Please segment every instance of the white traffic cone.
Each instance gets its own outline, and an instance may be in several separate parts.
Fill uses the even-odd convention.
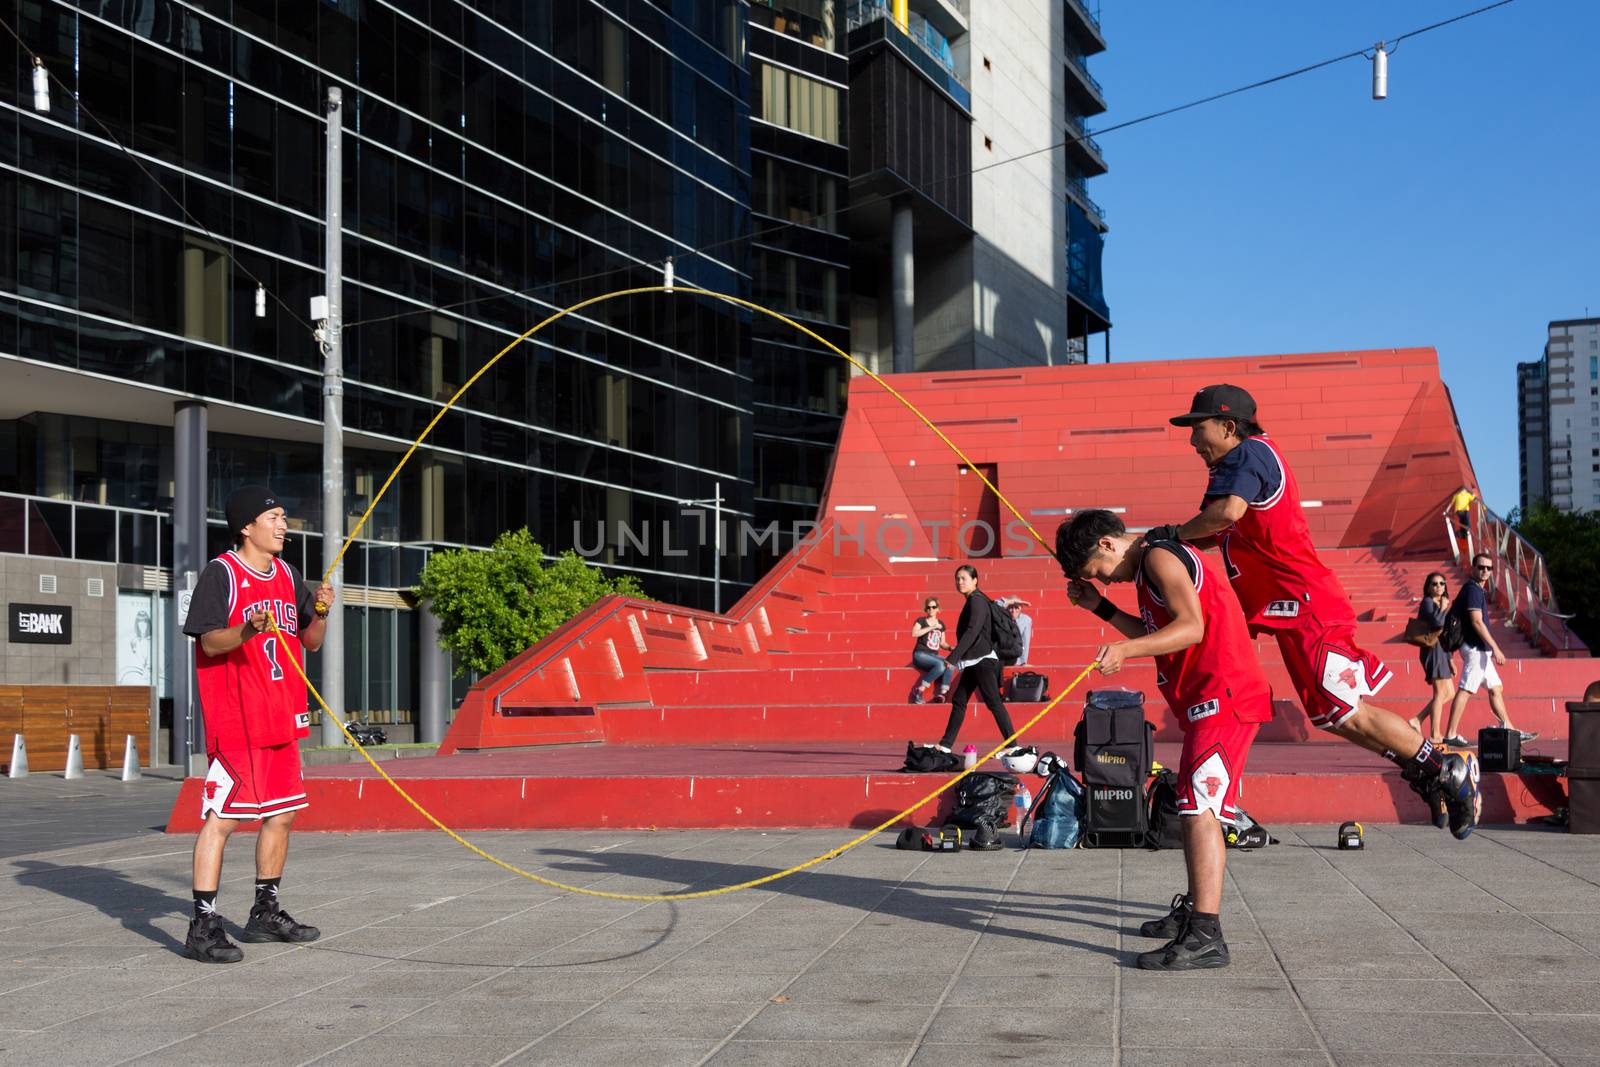
[[[64,779],[80,779],[84,777],[83,762],[80,741],[77,734],[69,735],[69,744],[63,776]]]
[[[15,779],[27,777],[29,773],[28,761],[24,738],[21,733],[16,733],[14,737],[12,756],[9,768],[8,777]]]
[[[137,746],[134,735],[126,735],[125,752],[121,776],[121,781],[127,782],[140,780],[142,776],[141,771]]]

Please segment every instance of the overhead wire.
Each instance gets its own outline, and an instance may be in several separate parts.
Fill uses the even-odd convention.
[[[999,160],[907,186],[910,191],[926,192],[959,180],[1107,135],[1308,74],[1350,59],[1370,56],[1370,45],[1174,106],[1167,107]],[[463,308],[493,301],[532,296],[548,290],[577,285],[635,271],[662,269],[666,261],[642,260],[634,264],[543,283],[526,288],[345,322],[344,329]],[[668,257],[676,264],[746,241],[754,241],[800,227],[813,227],[825,220],[834,222],[850,212],[884,203],[894,198],[883,194],[874,194],[830,211],[811,214],[807,219],[786,221],[744,234],[677,252]],[[1394,44],[1511,4],[1515,0],[1498,1],[1404,33],[1392,39]]]

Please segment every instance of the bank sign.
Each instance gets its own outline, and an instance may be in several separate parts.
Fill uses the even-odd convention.
[[[8,638],[11,643],[23,643],[68,645],[72,643],[72,608],[63,606],[16,603],[8,604]]]

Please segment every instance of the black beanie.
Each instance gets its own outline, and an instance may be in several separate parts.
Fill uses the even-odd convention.
[[[252,524],[261,513],[282,506],[272,490],[262,485],[246,485],[238,488],[229,495],[225,505],[225,516],[232,536],[237,540],[243,527]]]

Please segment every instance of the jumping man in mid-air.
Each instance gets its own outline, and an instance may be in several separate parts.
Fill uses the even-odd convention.
[[[1190,430],[1190,444],[1211,471],[1201,511],[1180,526],[1156,527],[1147,536],[1150,541],[1180,539],[1200,546],[1217,545],[1252,634],[1270,633],[1275,639],[1303,707],[1313,723],[1395,762],[1412,788],[1429,804],[1435,824],[1462,840],[1472,833],[1481,811],[1476,757],[1441,753],[1402,717],[1369,700],[1393,677],[1382,661],[1356,644],[1356,613],[1336,576],[1318,557],[1290,467],[1256,421],[1256,403],[1245,389],[1221,383],[1196,392],[1190,411],[1169,420]]]

